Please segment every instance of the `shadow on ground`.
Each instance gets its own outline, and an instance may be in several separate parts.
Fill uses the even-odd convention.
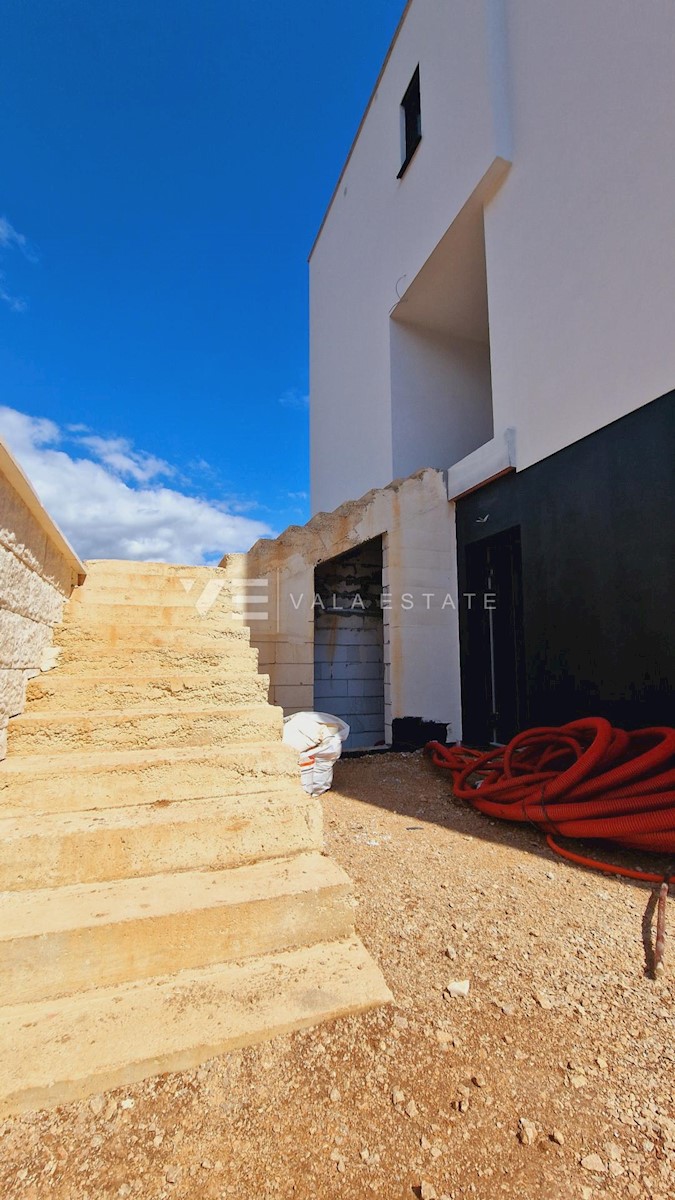
[[[335,768],[333,791],[370,806],[374,804],[411,822],[406,828],[412,838],[424,827],[419,822],[434,824],[457,833],[551,861],[555,865],[564,862],[570,870],[587,873],[589,869],[561,858],[550,849],[542,832],[527,822],[502,822],[485,816],[453,796],[449,773],[435,767],[422,750],[411,753],[380,753],[339,761]],[[664,856],[640,851],[625,850],[609,842],[597,841],[578,841],[556,837],[561,846],[585,857],[613,865],[620,869],[638,870],[663,876],[673,876],[675,865]],[[641,886],[646,892],[646,905],[642,925],[642,935],[645,957],[645,975],[654,976],[654,936],[653,927],[657,892],[653,884],[631,880],[629,886]],[[626,886],[626,878],[605,874],[606,881]],[[419,782],[411,780],[411,767]]]

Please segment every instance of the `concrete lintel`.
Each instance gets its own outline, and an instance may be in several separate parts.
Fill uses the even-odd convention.
[[[447,480],[449,501],[456,500],[484,485],[497,477],[516,469],[516,429],[508,428],[503,434],[492,439],[449,468]]]

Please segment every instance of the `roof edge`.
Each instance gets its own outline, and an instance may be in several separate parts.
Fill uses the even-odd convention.
[[[357,143],[383,76],[413,0],[406,0],[405,6],[398,23],[367,103],[338,178],[326,208],[324,214],[308,255],[307,261],[310,261],[316,247],[341,184]]]

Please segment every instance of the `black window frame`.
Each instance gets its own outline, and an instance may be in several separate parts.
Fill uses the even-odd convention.
[[[404,142],[404,157],[403,162],[397,175],[397,179],[401,179],[408,167],[422,139],[421,115],[420,68],[418,63],[401,102],[401,109],[402,131]]]

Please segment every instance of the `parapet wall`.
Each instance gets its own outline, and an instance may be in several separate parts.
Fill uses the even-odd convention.
[[[29,482],[5,445],[0,440],[0,758],[4,757],[6,749],[6,727],[9,719],[23,710],[27,679],[49,666],[49,651],[54,626],[61,622],[64,602],[85,573],[85,568],[44,508]]]

